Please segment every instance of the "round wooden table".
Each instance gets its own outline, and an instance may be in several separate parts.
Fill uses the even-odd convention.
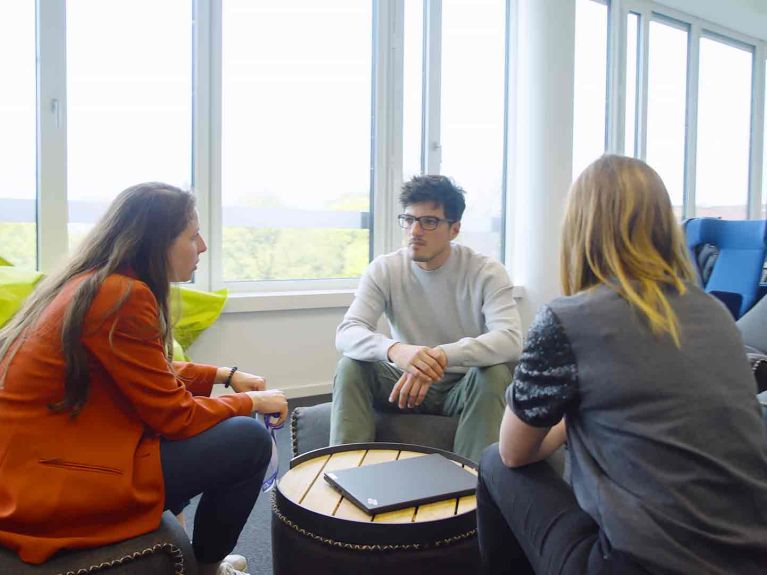
[[[292,574],[305,572],[315,574],[364,573],[368,575],[395,573],[401,575],[416,573],[458,573],[464,575],[478,571],[479,561],[476,538],[476,495],[464,496],[371,516],[346,499],[323,479],[325,472],[413,457],[438,452],[476,475],[476,466],[470,461],[451,453],[422,446],[381,443],[340,445],[316,450],[292,459],[290,469],[280,480],[273,497],[272,538],[274,574]]]

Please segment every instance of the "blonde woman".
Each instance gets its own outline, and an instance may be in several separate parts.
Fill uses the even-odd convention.
[[[122,192],[63,269],[42,282],[13,320],[0,333],[0,545],[16,550],[22,560],[38,565],[60,550],[101,546],[157,529],[164,508],[179,514],[190,498],[202,493],[195,517],[193,547],[203,575],[229,575],[242,573],[223,559],[231,552],[256,500],[273,448],[268,432],[250,413],[279,414],[277,424],[287,417],[287,400],[280,390],[266,390],[264,379],[226,367],[170,362],[172,343],[168,305],[170,282],[189,281],[206,246],[200,232],[193,194],[159,182],[136,185]],[[213,383],[225,383],[237,393],[215,398],[209,397]]]
[[[607,155],[590,165],[573,184],[563,229],[561,256],[562,287],[566,295],[543,307],[533,323],[513,382],[509,387],[499,444],[486,449],[481,460],[478,494],[479,539],[485,573],[589,573],[762,574],[767,572],[767,439],[741,337],[727,309],[695,286],[682,236],[664,186],[656,172],[639,160]],[[543,460],[567,440],[572,489]]]

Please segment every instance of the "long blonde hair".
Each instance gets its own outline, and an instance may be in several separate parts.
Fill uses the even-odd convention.
[[[561,281],[564,294],[569,295],[602,284],[614,289],[645,317],[653,333],[670,335],[678,347],[681,343],[678,322],[664,290],[671,288],[681,295],[686,291],[685,282],[694,282],[695,278],[681,229],[673,213],[668,193],[659,175],[644,162],[631,158],[606,154],[586,168],[572,185],[563,228],[561,250]]]
[[[128,268],[150,288],[158,303],[159,315],[158,336],[163,339],[168,357],[172,354],[172,340],[169,307],[170,278],[168,252],[175,238],[179,236],[194,216],[195,200],[191,193],[163,183],[150,182],[129,187],[117,196],[102,219],[98,222],[78,248],[78,254],[70,259],[61,270],[44,279],[18,312],[0,332],[0,389],[12,360],[22,341],[60,291],[70,280],[86,272],[92,272],[77,288],[66,308],[60,339],[66,366],[64,397],[49,407],[56,412],[69,410],[75,416],[85,403],[89,390],[88,355],[82,341],[84,319],[102,284],[109,275]],[[128,297],[129,289],[114,305],[112,312],[116,313]]]

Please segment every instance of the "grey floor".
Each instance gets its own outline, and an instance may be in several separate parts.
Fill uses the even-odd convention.
[[[271,514],[271,493],[267,493],[260,496],[239,539],[235,552],[245,556],[248,560],[248,572],[252,575],[266,575],[272,573],[271,534],[270,528]],[[280,464],[279,475],[283,475],[288,468],[291,457],[290,434],[290,417],[283,428],[275,432]],[[324,395],[289,400],[290,412],[295,407],[319,404],[330,400],[331,395]],[[197,503],[196,497],[185,511],[188,534],[192,537],[193,518]]]

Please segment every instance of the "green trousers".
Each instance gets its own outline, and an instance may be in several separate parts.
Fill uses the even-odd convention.
[[[472,368],[460,379],[449,382],[438,382],[431,386],[422,404],[416,408],[400,410],[396,403],[389,403],[388,398],[394,386],[402,374],[401,370],[385,362],[365,362],[343,357],[338,364],[334,381],[330,436],[330,445],[375,441],[375,426],[374,409],[389,412],[436,414],[458,417],[459,421],[452,451],[478,463],[483,449],[498,440],[500,424],[505,407],[504,393],[511,380],[511,375],[507,366],[503,364],[479,368]]]

